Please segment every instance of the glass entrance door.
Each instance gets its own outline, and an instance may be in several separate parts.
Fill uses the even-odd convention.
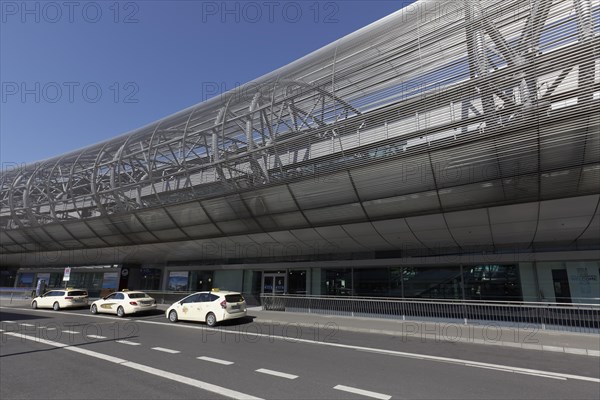
[[[280,295],[285,294],[287,289],[286,280],[286,274],[281,274],[265,273],[263,276],[263,294]]]

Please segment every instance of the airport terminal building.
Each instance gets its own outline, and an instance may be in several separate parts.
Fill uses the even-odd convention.
[[[437,1],[421,0],[259,79],[129,133],[83,149],[1,173],[0,180],[0,286],[33,287],[39,279],[61,287],[65,267],[71,267],[70,286],[86,287],[92,296],[120,288],[168,291],[193,291],[216,287],[244,292],[248,297],[268,293],[353,296],[600,303],[600,3],[596,0],[493,0]]]

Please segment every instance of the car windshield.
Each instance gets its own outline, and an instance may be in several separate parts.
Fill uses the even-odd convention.
[[[148,296],[144,293],[130,293],[129,296],[129,298],[133,299],[140,298],[144,298]]]

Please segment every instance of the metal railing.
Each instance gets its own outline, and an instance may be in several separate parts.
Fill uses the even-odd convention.
[[[20,288],[4,287],[0,287],[0,298],[4,299],[10,299],[11,304],[13,300],[23,300],[32,298],[35,292],[35,288]]]
[[[546,330],[558,330],[588,333],[600,333],[600,304],[499,301],[482,301],[431,299],[347,297],[280,295],[266,295],[261,295],[263,310],[311,313],[323,315],[394,319],[401,320],[446,322],[481,325],[492,324],[515,327],[534,327]]]

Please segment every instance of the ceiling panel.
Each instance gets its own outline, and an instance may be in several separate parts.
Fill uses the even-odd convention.
[[[456,244],[447,228],[444,220],[442,214],[432,214],[434,215],[419,216],[406,218],[406,222],[412,229],[414,234],[422,243],[431,248],[438,248],[455,247]]]
[[[406,223],[405,219],[401,218],[399,219],[380,221],[374,221],[373,225],[378,232],[390,243],[398,249],[413,248],[422,248],[424,247],[413,234]]]
[[[418,156],[398,158],[394,160],[370,165],[365,167],[356,168],[351,171],[352,178],[355,184],[361,200],[369,200],[395,196],[419,192],[424,192],[435,189],[434,181],[429,160],[426,155],[420,155]]]
[[[304,213],[310,222],[312,224],[317,225],[338,223],[354,221],[367,219],[360,204],[355,203],[353,204],[349,204],[323,208],[319,209],[305,210]]]
[[[556,218],[540,219],[535,237],[534,242],[573,242],[585,229],[590,221],[590,217],[572,217],[560,218]]]
[[[166,213],[163,209],[152,209],[154,210],[145,211],[136,213],[138,217],[141,221],[148,229],[152,231],[157,230],[170,229],[175,227],[173,222]]]
[[[384,238],[378,233],[370,222],[364,222],[366,223],[349,224],[341,225],[349,235],[351,237],[362,245],[372,250],[389,250],[393,248],[390,244],[386,242]]]
[[[213,221],[222,221],[233,220],[237,219],[237,215],[234,210],[229,203],[222,198],[213,199],[202,201],[203,209],[209,214]]]
[[[239,219],[230,221],[216,222],[216,223],[222,232],[227,235],[231,235],[242,234],[252,232],[260,231],[262,230],[260,226],[254,220],[245,218],[246,219]]]
[[[441,210],[436,190],[428,192],[418,193],[381,199],[376,199],[363,202],[363,205],[370,218],[377,219],[377,218],[406,216],[412,214],[437,211]]]
[[[466,185],[450,188],[440,189],[439,195],[442,206],[444,210],[450,210],[458,208],[473,207],[483,204],[487,204],[502,201],[504,197],[502,187],[496,182],[486,182]]]
[[[289,185],[291,191],[302,209],[308,209],[337,204],[350,203],[358,201],[353,187],[348,174],[344,172],[323,176],[317,176],[313,179],[310,179],[295,183]]]
[[[248,207],[254,215],[264,215],[294,211],[298,210],[295,201],[286,186],[279,186],[271,188],[244,193],[242,195]]]
[[[49,225],[45,225],[44,228],[47,233],[55,240],[60,241],[73,240],[73,236],[62,226],[57,224],[53,224]]]
[[[211,221],[210,220],[198,202],[193,202],[182,205],[165,207],[167,210],[179,226],[187,226],[205,224]]]
[[[541,220],[563,217],[571,217],[584,216],[589,218],[594,214],[600,198],[600,195],[591,195],[589,196],[585,196],[545,201],[541,202],[539,215]]]

